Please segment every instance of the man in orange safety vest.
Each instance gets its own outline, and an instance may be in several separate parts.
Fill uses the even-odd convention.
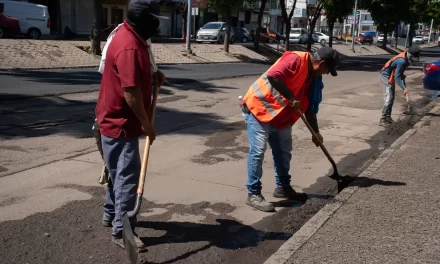
[[[419,58],[421,50],[417,47],[411,47],[409,50],[401,53],[391,59],[385,64],[380,73],[380,77],[383,88],[384,104],[382,110],[382,115],[379,124],[384,127],[388,126],[393,123],[391,116],[392,109],[394,101],[395,93],[395,86],[396,82],[402,89],[405,96],[409,95],[408,94],[408,89],[405,83],[405,77],[404,73],[408,65],[412,64],[415,58]]]
[[[330,74],[337,76],[336,69],[339,63],[339,54],[329,46],[325,46],[313,53],[303,52],[285,52],[282,57],[259,78],[252,84],[244,98],[242,109],[247,126],[249,145],[250,145],[247,164],[248,176],[247,183],[248,197],[245,203],[258,210],[270,212],[275,210],[273,205],[265,200],[261,193],[262,187],[260,180],[262,176],[262,166],[267,143],[269,143],[272,151],[276,176],[276,188],[273,197],[304,201],[307,199],[307,195],[298,193],[291,187],[290,182],[291,177],[289,173],[292,154],[292,126],[300,118],[295,109],[300,109],[306,116],[314,130],[318,134],[318,138],[311,138],[317,146],[324,140],[319,133],[316,115],[318,111],[318,106],[322,99],[322,74]]]

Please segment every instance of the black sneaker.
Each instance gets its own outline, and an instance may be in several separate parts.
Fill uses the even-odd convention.
[[[271,212],[275,211],[275,207],[270,203],[266,201],[264,197],[260,194],[248,194],[248,197],[246,201],[246,204],[258,210],[266,212]]]
[[[105,227],[112,227],[112,220],[107,219],[103,218],[102,221],[102,225]]]
[[[307,194],[303,193],[298,193],[290,186],[288,187],[279,187],[275,188],[273,195],[273,197],[278,198],[282,198],[286,199],[299,201],[304,203],[308,198]]]
[[[379,125],[384,127],[388,127],[392,124],[392,120],[391,118],[387,119],[389,118],[382,118],[380,121]]]

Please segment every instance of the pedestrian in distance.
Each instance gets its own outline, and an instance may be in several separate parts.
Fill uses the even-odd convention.
[[[160,23],[160,19],[168,19],[160,15],[160,6],[158,0],[131,0],[128,5],[127,18],[114,36],[106,51],[105,62],[99,94],[95,112],[100,131],[104,159],[111,178],[107,186],[106,201],[104,206],[103,225],[112,226],[112,242],[124,249],[124,244],[122,233],[123,226],[122,219],[124,213],[133,210],[136,200],[136,191],[140,173],[139,136],[147,135],[153,143],[156,136],[155,127],[150,123],[149,115],[151,110],[152,88],[152,74],[147,42],[156,32]],[[138,248],[142,250],[145,246],[133,230]],[[134,230],[136,224],[136,217],[129,219]],[[155,80],[163,85],[164,75]]]
[[[395,97],[395,85],[396,83],[400,86],[403,91],[404,96],[408,96],[408,89],[405,82],[406,77],[404,73],[408,66],[414,63],[415,58],[419,59],[420,54],[421,50],[417,47],[411,47],[406,51],[399,54],[388,61],[384,66],[380,72],[380,78],[383,88],[383,92],[384,102],[382,110],[382,115],[379,124],[382,126],[386,127],[390,125],[394,122],[391,117],[392,109]]]
[[[317,115],[322,97],[322,90],[324,86],[321,75],[329,73],[333,76],[337,76],[337,68],[339,64],[339,54],[327,45],[314,52],[285,52],[282,57],[252,84],[242,101],[242,109],[247,127],[249,146],[247,165],[248,176],[246,185],[248,193],[246,204],[258,210],[269,212],[275,210],[274,205],[266,201],[262,194],[262,185],[260,180],[263,174],[262,166],[267,143],[271,146],[274,164],[276,187],[272,195],[277,198],[286,198],[290,200],[298,200],[304,202],[308,199],[305,193],[297,193],[290,185],[291,177],[289,173],[292,154],[292,127],[300,117],[296,112],[297,108],[304,114],[318,137],[311,137],[317,147],[323,142],[323,138],[319,131],[317,119]]]

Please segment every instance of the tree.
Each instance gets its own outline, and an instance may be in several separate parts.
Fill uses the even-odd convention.
[[[312,35],[318,19],[319,18],[324,7],[330,0],[316,0],[316,5],[308,4],[309,3],[307,0],[307,15],[309,28],[307,46],[307,50],[311,51],[311,47],[313,42]]]
[[[188,4],[186,3],[176,3],[175,8],[177,13],[181,15],[182,17],[182,39],[184,38],[186,34],[187,22],[188,8]]]
[[[296,6],[297,0],[294,0],[292,8],[289,14],[290,15],[287,15],[286,6],[286,1],[284,0],[280,0],[280,4],[283,20],[286,26],[285,28],[286,36],[285,47],[285,51],[288,51],[289,49],[289,39],[291,27],[291,23],[294,12]]]
[[[259,50],[259,45],[261,30],[261,25],[264,11],[267,0],[260,0],[260,4],[258,16],[257,21],[257,27],[254,36],[254,49],[257,53]]]
[[[102,0],[94,0],[94,19],[92,27],[90,53],[96,55],[101,55],[101,40],[100,42],[102,23],[101,24],[102,18]]]
[[[343,23],[344,18],[348,15],[352,13],[353,8],[354,4],[354,0],[329,0],[331,1],[326,1],[324,4],[324,9],[326,14],[327,24],[329,28],[329,46],[332,47],[333,37],[333,31],[335,22]]]
[[[256,2],[253,0],[209,0],[209,3],[213,5],[214,9],[220,14],[221,14],[227,26],[225,36],[223,40],[224,42],[224,50],[225,52],[229,52],[229,40],[231,35],[232,19],[232,13],[234,13],[245,8],[245,3],[250,6],[254,4]]]

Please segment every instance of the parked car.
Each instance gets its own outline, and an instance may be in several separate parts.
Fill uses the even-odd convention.
[[[424,75],[423,80],[423,84],[425,89],[434,90],[440,91],[440,60],[438,61],[428,62],[424,63],[423,68]]]
[[[313,38],[314,42],[318,42],[322,44],[323,45],[325,45],[328,41],[329,43],[329,36],[320,32],[316,32],[312,34],[312,40]]]
[[[18,19],[8,17],[1,13],[0,14],[0,38],[7,36],[21,35],[21,32],[19,23]]]
[[[252,40],[252,38],[249,31],[245,28],[243,28],[233,27],[234,35],[234,39],[243,43],[247,43],[247,42]]]
[[[289,42],[292,43],[297,44],[306,43],[308,39],[308,34],[307,29],[303,28],[292,28],[289,35]]]
[[[196,42],[199,43],[203,42],[218,43],[218,44],[223,43],[226,32],[226,23],[224,22],[210,22],[206,24],[197,32],[196,38]],[[235,30],[231,29],[231,35],[229,40],[232,45],[234,41],[234,31]]]
[[[362,34],[363,34],[368,37],[372,37],[373,38],[377,36],[377,33],[373,31],[367,31],[369,32],[361,33]]]
[[[363,44],[369,43],[370,45],[373,44],[374,41],[372,36],[368,36],[364,34],[366,33],[361,33],[359,37],[355,37],[355,41],[360,43]]]
[[[440,48],[440,37],[439,35],[438,41],[438,45]]]
[[[384,39],[384,34],[380,34],[377,40],[378,43],[382,43]],[[391,37],[389,34],[387,37],[387,43],[390,44],[391,42]]]
[[[32,39],[39,39],[43,35],[50,35],[50,20],[48,8],[47,6],[41,5],[25,2],[11,1],[5,0],[0,0],[0,10],[3,10],[3,14],[8,17],[10,17],[18,19],[21,33]]]
[[[422,35],[423,39],[423,41],[428,42],[429,40],[429,33],[426,33]]]
[[[424,39],[423,41],[423,36],[419,35],[414,37],[412,42],[414,43],[421,44],[425,43]]]

